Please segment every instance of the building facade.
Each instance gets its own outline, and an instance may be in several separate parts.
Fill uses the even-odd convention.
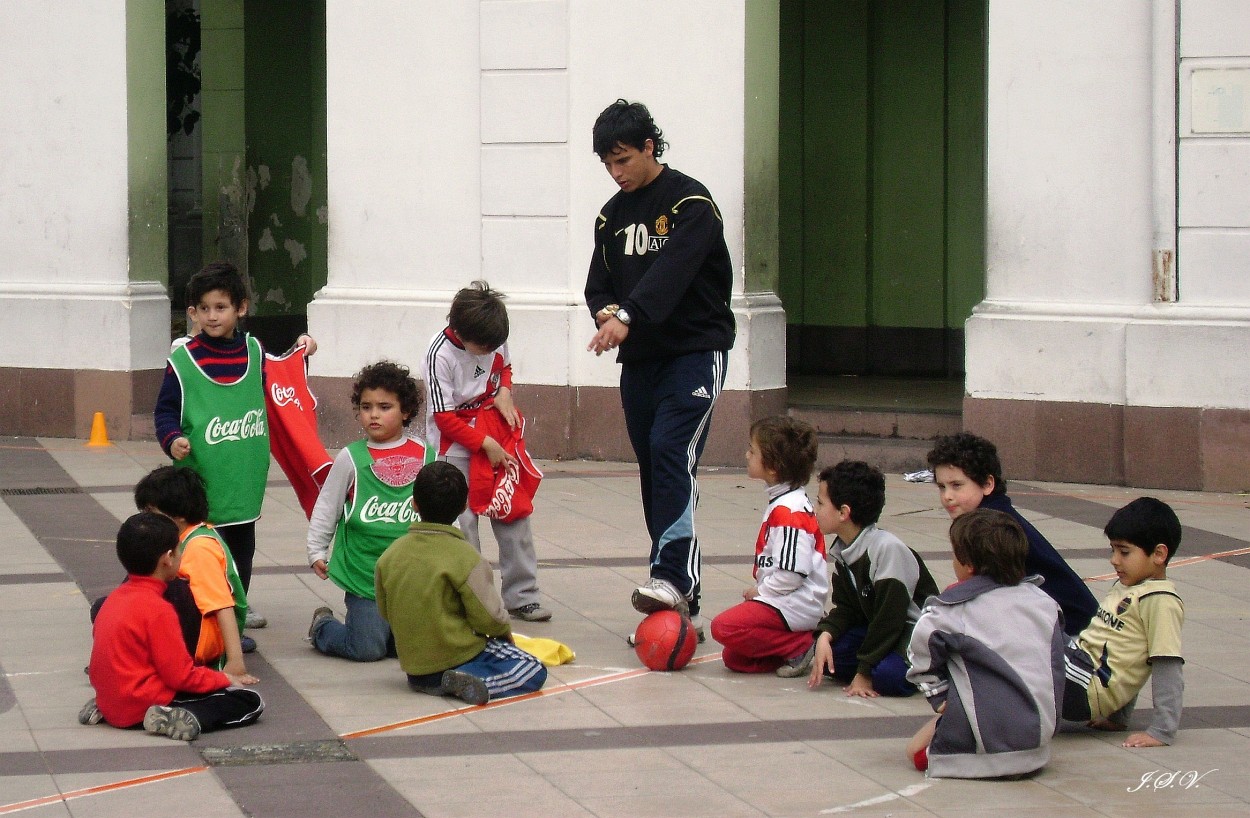
[[[584,351],[594,326],[581,301],[595,215],[615,188],[589,147],[594,116],[617,97],[646,101],[671,144],[665,160],[708,185],[721,208],[736,269],[732,303],[740,328],[705,463],[739,464],[750,420],[785,409],[788,312],[791,358],[822,355],[818,343],[861,343],[880,366],[940,339],[940,365],[965,377],[964,427],[998,441],[1010,477],[1212,489],[1246,488],[1241,467],[1250,452],[1250,378],[1237,353],[1250,335],[1250,10],[1234,0],[934,3],[695,0],[622,6],[602,0],[397,1],[198,0],[202,37],[201,143],[189,161],[202,206],[188,215],[171,167],[165,76],[169,6],[161,0],[75,0],[50,13],[37,4],[0,3],[0,234],[8,251],[0,265],[0,434],[86,437],[94,411],[104,411],[113,437],[144,437],[168,347],[184,226],[203,219],[202,257],[236,257],[254,283],[258,332],[281,340],[305,324],[321,345],[312,367],[328,444],[358,436],[346,395],[353,371],[384,356],[417,368],[427,340],[442,325],[452,293],[477,277],[508,293],[518,400],[529,417],[532,449],[538,456],[628,458],[613,362]],[[869,83],[854,130],[811,75],[820,44],[838,35],[864,49],[829,49],[844,61],[825,78],[862,74]],[[865,204],[849,208],[814,184],[793,200],[794,156],[803,156],[801,179],[821,178],[822,158],[864,168]],[[821,257],[860,251],[866,284],[832,287]],[[913,99],[939,100],[917,122],[937,122],[932,143],[898,146],[913,130],[896,112],[925,108]],[[903,65],[914,55],[938,65],[885,81],[876,66]],[[817,224],[837,242],[788,251]],[[821,309],[821,301],[866,304],[856,315]],[[796,147],[792,100],[809,105]],[[801,313],[817,346],[794,345]],[[922,321],[916,301],[942,302]],[[809,57],[792,59],[798,30]],[[908,244],[921,227],[936,239]]]

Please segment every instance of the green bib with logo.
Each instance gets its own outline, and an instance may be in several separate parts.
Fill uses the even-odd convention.
[[[361,598],[375,599],[375,569],[377,560],[391,543],[408,532],[409,526],[420,519],[412,506],[412,483],[417,469],[435,459],[433,448],[426,445],[422,462],[408,464],[408,471],[412,476],[398,486],[399,479],[391,479],[387,482],[377,476],[380,471],[385,475],[388,458],[381,458],[376,465],[365,440],[358,440],[346,446],[355,467],[355,487],[353,497],[346,503],[337,526],[328,571],[330,578],[345,591]]]
[[[181,423],[183,432],[191,444],[191,454],[174,465],[194,469],[204,481],[209,503],[209,522],[218,526],[249,522],[259,517],[268,475],[270,450],[262,377],[263,355],[259,342],[247,335],[248,370],[240,380],[230,384],[217,383],[204,373],[184,346],[180,346],[171,353],[169,361],[180,383],[183,398]]]

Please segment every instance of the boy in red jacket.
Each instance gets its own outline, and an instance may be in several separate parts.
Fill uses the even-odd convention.
[[[178,575],[178,528],[168,517],[144,511],[125,520],[117,534],[117,557],[129,574],[126,581],[106,599],[96,619],[89,673],[96,696],[79,711],[79,723],[95,724],[103,720],[116,727],[127,728],[142,723],[146,731],[179,740],[191,741],[204,731],[247,725],[256,721],[265,707],[258,693],[237,686],[240,678],[193,664],[182,637],[175,610],[162,596],[167,582]]]

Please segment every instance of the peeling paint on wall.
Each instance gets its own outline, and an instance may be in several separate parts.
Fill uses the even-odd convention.
[[[316,216],[319,223],[324,225],[328,223],[328,208],[325,204],[316,209]]]
[[[263,300],[267,303],[271,303],[279,305],[285,309],[292,307],[281,288],[272,288],[266,292]]]
[[[284,227],[277,213],[271,213],[270,220],[274,226],[279,228]]]
[[[283,244],[284,249],[290,254],[292,266],[295,267],[307,257],[307,253],[303,244],[293,239],[286,239]]]
[[[263,251],[269,251],[276,250],[276,242],[270,228],[266,227],[263,231],[257,245],[258,250]]]
[[[258,169],[259,185],[261,190],[267,189],[271,181],[271,174],[268,166],[261,164]]]
[[[312,180],[306,159],[301,156],[295,156],[292,161],[291,186],[291,208],[297,216],[304,216],[311,197]]]

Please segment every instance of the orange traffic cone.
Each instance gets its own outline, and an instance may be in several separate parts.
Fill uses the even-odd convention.
[[[109,439],[106,426],[105,417],[103,412],[95,412],[93,418],[89,441],[86,445],[92,447],[104,447],[112,445]]]

